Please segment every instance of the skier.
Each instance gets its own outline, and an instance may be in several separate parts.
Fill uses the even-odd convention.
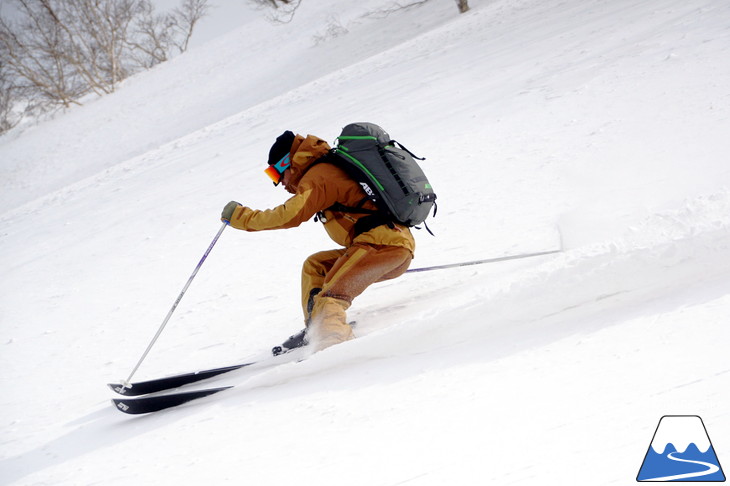
[[[269,210],[254,210],[231,200],[223,209],[221,219],[234,228],[247,231],[256,231],[293,228],[315,216],[322,222],[329,237],[343,248],[318,252],[308,257],[303,264],[301,302],[305,324],[304,330],[273,350],[274,355],[308,343],[316,352],[353,338],[353,332],[346,319],[346,312],[355,298],[373,283],[395,278],[403,274],[408,268],[415,252],[415,241],[408,227],[385,219],[379,214],[359,214],[352,208],[377,209],[361,186],[333,163],[327,163],[329,157],[334,157],[327,142],[313,135],[303,136],[286,131],[276,139],[270,150],[266,172],[277,187],[280,183],[293,196],[281,205]]]

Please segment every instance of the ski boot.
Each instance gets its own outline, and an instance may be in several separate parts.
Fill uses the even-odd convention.
[[[306,333],[306,328],[296,334],[291,336],[283,343],[279,346],[272,347],[272,353],[275,357],[286,353],[294,349],[305,346],[308,344]]]

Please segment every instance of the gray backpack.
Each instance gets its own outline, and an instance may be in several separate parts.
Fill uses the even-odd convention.
[[[431,185],[415,159],[422,160],[390,137],[381,127],[371,123],[354,123],[345,126],[337,140],[337,145],[332,152],[337,157],[329,157],[328,162],[334,163],[344,170],[362,186],[367,196],[361,205],[368,199],[374,202],[379,210],[374,212],[363,209],[340,206],[334,209],[349,212],[374,213],[364,218],[360,228],[355,228],[358,234],[378,225],[395,222],[408,226],[423,224],[433,207],[435,212],[435,204],[436,196]]]

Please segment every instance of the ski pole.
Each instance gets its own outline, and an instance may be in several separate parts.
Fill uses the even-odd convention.
[[[437,270],[460,267],[483,264],[532,257],[558,253],[563,250],[550,250],[552,251],[547,251],[525,254],[508,256],[479,260],[456,263],[411,269],[407,270],[406,273],[412,273]]]
[[[192,273],[158,330],[127,379],[122,381],[122,388],[131,388],[130,381],[142,363],[161,334],[168,322],[196,275],[228,224],[228,222],[224,222]]]

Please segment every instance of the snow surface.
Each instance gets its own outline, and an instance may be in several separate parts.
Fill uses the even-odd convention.
[[[240,9],[239,27],[215,36],[168,63],[126,81],[120,91],[0,138],[0,365],[0,484],[14,485],[243,484],[269,485],[633,484],[660,416],[701,415],[721,463],[730,463],[730,163],[730,3],[711,0],[471,0],[472,11],[460,16],[450,0],[389,12],[391,0],[306,0],[290,24],[270,24],[258,10]],[[296,362],[234,373],[213,383],[239,385],[233,390],[159,414],[131,418],[112,409],[107,383],[128,376],[219,227],[219,211],[231,198],[260,209],[280,203],[287,196],[261,174],[269,145],[285,128],[333,139],[351,121],[375,121],[420,155],[439,197],[439,215],[429,223],[437,237],[420,232],[414,267],[557,249],[556,255],[405,276],[370,288],[351,308],[357,339]],[[333,244],[313,221],[295,230],[249,234],[227,228],[135,379],[139,380],[264,357],[270,348],[301,328],[298,291],[301,260]]]

